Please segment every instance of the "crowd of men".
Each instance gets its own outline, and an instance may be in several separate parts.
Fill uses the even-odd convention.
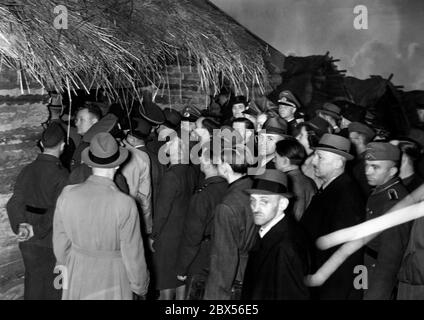
[[[7,209],[12,229],[17,235],[25,267],[25,299],[140,299],[187,300],[218,299],[222,300],[393,299],[424,299],[423,223],[419,219],[384,231],[349,257],[321,286],[309,287],[305,279],[322,267],[337,249],[319,250],[314,243],[319,237],[383,215],[413,192],[418,202],[424,197],[423,180],[418,169],[422,160],[422,144],[414,138],[393,136],[389,139],[380,137],[361,111],[348,103],[337,101],[324,103],[314,116],[307,119],[299,112],[302,106],[290,91],[282,91],[277,102],[261,112],[243,96],[231,97],[225,93],[219,95],[206,113],[189,106],[181,112],[168,108],[162,110],[153,103],[139,109],[137,115],[123,116],[120,105],[111,105],[106,112],[93,103],[85,103],[78,109],[72,127],[62,120],[62,109],[50,105],[51,119],[40,140],[41,154],[19,174]],[[357,266],[366,266],[366,276],[358,287],[355,279]]]

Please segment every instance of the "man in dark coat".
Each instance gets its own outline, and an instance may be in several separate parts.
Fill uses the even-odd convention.
[[[292,194],[287,192],[287,175],[277,170],[267,170],[262,176],[258,176],[254,181],[253,188],[246,191],[250,196],[250,203],[255,224],[261,227],[254,247],[250,252],[243,283],[242,300],[309,300],[309,291],[303,278],[310,272],[310,261],[307,237],[291,216],[285,214],[285,210],[288,206]]]
[[[205,175],[205,179],[202,186],[195,192],[190,201],[190,205],[184,225],[184,229],[182,241],[179,250],[179,256],[177,264],[177,270],[180,280],[184,280],[188,276],[187,281],[188,285],[187,292],[187,299],[192,300],[202,300],[204,295],[205,281],[208,274],[210,255],[210,247],[215,208],[220,203],[227,192],[228,184],[226,180],[218,175],[216,163],[211,149],[204,149],[200,158],[200,166],[201,170]]]
[[[284,119],[287,123],[287,133],[292,136],[296,130],[297,125],[303,121],[303,119],[299,117],[295,112],[301,107],[300,103],[290,91],[286,90],[280,92],[278,102],[278,112],[280,117]]]
[[[68,175],[67,171],[61,164],[59,158],[64,149],[64,144],[65,133],[58,123],[53,123],[44,131],[41,141],[41,145],[44,149],[37,159],[22,170],[16,181],[13,195],[7,204],[7,211],[12,229],[18,236],[19,245],[23,258],[25,269],[24,300],[38,300],[45,299],[49,300],[60,299],[61,291],[53,287],[55,277],[54,270],[56,260],[53,251],[52,235],[53,229],[53,218],[56,200],[66,183]]]
[[[165,300],[173,300],[175,295],[177,300],[181,300],[185,298],[184,282],[177,279],[177,272],[176,267],[178,256],[178,251],[182,238],[185,220],[191,197],[197,186],[197,177],[193,167],[189,164],[184,164],[183,158],[188,150],[188,144],[182,140],[180,136],[175,136],[166,144],[170,157],[170,165],[164,173],[159,189],[153,222],[153,230],[152,235],[154,252],[153,257],[155,268],[155,277],[156,289],[160,291],[160,299]]]
[[[259,132],[258,139],[259,166],[263,171],[266,169],[276,169],[274,160],[275,156],[276,144],[279,141],[289,138],[293,138],[287,134],[287,122],[283,118],[277,117],[270,117],[264,124],[261,131]],[[257,172],[257,174],[261,174],[264,172]]]
[[[313,180],[302,173],[300,166],[306,158],[306,152],[302,144],[295,139],[280,140],[276,145],[276,152],[275,161],[277,169],[287,174],[288,178],[288,190],[294,194],[294,198],[286,211],[289,213],[298,221],[299,221],[310,203],[317,190],[316,184]]]
[[[357,183],[344,172],[347,160],[352,160],[353,156],[348,153],[350,149],[350,141],[343,137],[331,134],[324,134],[315,150],[312,162],[316,176],[324,181],[323,185],[313,199],[300,221],[305,228],[310,238],[314,242],[320,237],[338,230],[355,225],[363,221],[365,213],[365,203]],[[354,268],[362,263],[362,252],[358,251],[349,257],[329,278],[323,285],[313,290],[313,298],[321,300],[331,300],[362,299],[362,291],[354,289]],[[323,251],[314,247],[313,256],[315,264],[313,274],[323,265],[338,248],[334,248]]]
[[[256,231],[249,203],[249,196],[243,191],[252,187],[252,181],[247,175],[248,166],[254,162],[249,152],[249,148],[239,146],[230,150],[224,149],[221,156],[221,161],[218,165],[218,173],[227,180],[229,184],[227,194],[220,204],[215,208],[214,224],[212,236],[210,269],[205,291],[205,299],[208,300],[236,300],[240,299],[242,282],[244,277],[244,273],[247,262],[249,250],[253,247]]]
[[[408,243],[410,230],[412,222],[408,222],[394,227],[383,232],[367,244],[365,250],[364,262],[368,272],[368,288],[365,292],[364,299],[371,300],[381,299],[388,300],[394,296],[394,290],[397,284],[397,274],[399,270],[404,252]],[[389,143],[378,142],[368,143],[364,156],[366,163],[365,173],[369,184],[375,187],[373,191],[368,199],[366,211],[366,219],[368,220],[376,218],[386,213],[400,201],[408,195],[407,189],[403,186],[401,181],[398,176],[398,170],[400,159],[400,152],[399,148]]]

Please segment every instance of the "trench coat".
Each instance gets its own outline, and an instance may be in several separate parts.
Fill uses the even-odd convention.
[[[148,154],[142,150],[132,146],[126,141],[124,141],[125,146],[130,152],[130,157],[122,167],[121,171],[126,180],[129,189],[129,193],[136,201],[140,214],[143,218],[143,229],[146,234],[151,234],[152,230],[152,194],[151,171],[150,159]]]
[[[176,164],[169,167],[165,172],[162,179],[155,208],[155,214],[153,218],[153,228],[152,237],[154,241],[154,248],[153,261],[155,268],[155,278],[156,288],[159,290],[176,288],[185,284],[177,279],[176,267],[178,256],[178,250],[181,242],[185,220],[187,213],[191,197],[194,192],[196,187],[197,179],[195,172],[191,165],[183,164]]]
[[[261,240],[258,234],[255,246],[250,252],[243,283],[242,296],[242,300],[305,300],[309,299],[310,293],[304,282],[304,277],[310,273],[310,253],[308,247],[308,242],[304,233],[297,223],[291,216],[286,216],[268,231]]]
[[[54,219],[53,240],[54,251],[58,264],[66,267],[68,276],[64,278],[68,286],[63,288],[62,300],[131,300],[133,292],[139,295],[146,295],[149,282],[149,273],[146,266],[143,243],[140,228],[140,220],[135,202],[132,198],[119,191],[112,180],[103,177],[92,175],[84,183],[65,187],[57,202]]]

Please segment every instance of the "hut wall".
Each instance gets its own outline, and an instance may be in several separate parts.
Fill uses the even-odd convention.
[[[156,96],[155,101],[158,105],[163,106],[172,107],[178,110],[180,110],[188,105],[193,105],[200,109],[205,109],[208,107],[209,103],[208,93],[201,89],[201,82],[197,67],[193,66],[176,66],[167,66],[166,70],[163,74],[164,82],[159,86],[159,90]],[[210,93],[212,96],[213,92]]]
[[[22,94],[19,78],[16,72],[3,68],[0,72],[0,188],[0,300],[7,299],[20,299],[23,295],[23,283],[24,267],[16,238],[11,229],[5,206],[13,191],[13,187],[17,176],[23,167],[34,159],[39,151],[36,144],[42,129],[41,123],[47,119],[48,114],[45,102],[46,98],[45,93],[40,87],[34,84],[29,85],[30,91],[25,87]]]

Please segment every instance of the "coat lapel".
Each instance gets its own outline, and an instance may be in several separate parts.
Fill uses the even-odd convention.
[[[287,237],[289,225],[289,217],[286,215],[283,219],[270,229],[262,239],[258,236],[257,242],[255,246],[255,259],[256,271],[260,270],[262,265],[273,248],[278,245],[283,238]]]

